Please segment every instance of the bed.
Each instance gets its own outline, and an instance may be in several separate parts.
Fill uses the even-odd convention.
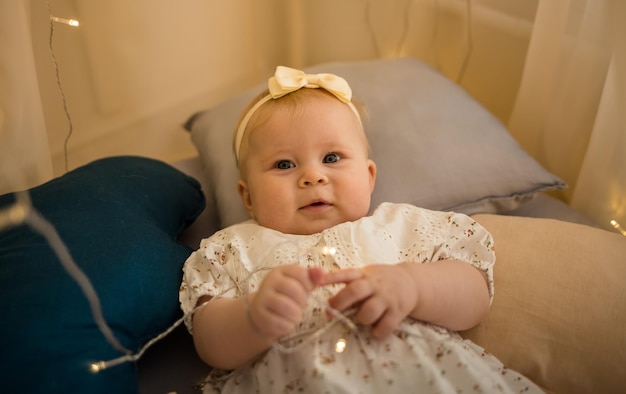
[[[432,209],[457,211],[471,215],[491,232],[496,242],[495,297],[490,313],[477,327],[462,333],[547,390],[556,393],[619,392],[626,384],[621,368],[626,361],[626,338],[622,328],[626,322],[626,237],[604,230],[549,194],[568,185],[546,170],[516,143],[503,125],[465,91],[417,59],[404,58],[325,64],[310,68],[310,72],[333,72],[346,78],[369,113],[364,122],[379,171],[372,206],[384,201],[406,202]],[[181,318],[177,296],[182,264],[203,237],[246,218],[235,187],[237,173],[229,142],[240,110],[261,89],[260,85],[209,109],[203,109],[184,120],[199,154],[173,164],[134,155],[99,159],[28,191],[35,210],[52,223],[99,295],[104,317],[123,346],[136,354],[150,341],[168,332],[138,359],[95,372],[90,368],[94,363],[117,358],[122,354],[107,342],[96,325],[83,292],[62,268],[46,240],[29,226],[17,225],[0,233],[0,282],[4,291],[0,306],[4,313],[0,342],[3,364],[1,379],[8,392],[191,393],[210,369],[195,354],[191,338],[183,326],[172,326]],[[16,197],[12,194],[0,196],[0,206],[6,213]]]

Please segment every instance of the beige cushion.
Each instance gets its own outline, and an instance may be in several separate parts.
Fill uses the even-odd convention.
[[[626,376],[623,372],[626,364],[626,237],[593,227],[554,220],[502,216],[491,214],[478,214],[473,217],[491,232],[495,241],[497,261],[495,268],[495,298],[490,312],[480,325],[462,334],[498,357],[505,365],[522,373],[549,391],[560,393],[607,393],[622,392],[626,387]]]

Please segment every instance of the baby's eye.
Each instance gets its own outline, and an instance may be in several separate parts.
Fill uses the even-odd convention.
[[[341,158],[337,153],[330,153],[326,155],[323,160],[324,163],[334,163],[338,162]]]
[[[285,160],[281,160],[277,162],[276,161],[275,168],[280,169],[290,169],[296,166],[291,161]]]

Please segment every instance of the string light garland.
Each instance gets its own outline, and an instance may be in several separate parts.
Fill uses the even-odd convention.
[[[80,286],[89,302],[94,320],[107,341],[115,348],[125,354],[113,360],[92,362],[89,366],[89,370],[94,373],[127,362],[134,362],[140,359],[148,348],[168,335],[184,322],[184,317],[179,319],[169,328],[146,343],[137,353],[133,353],[121,345],[110,329],[103,315],[98,296],[89,279],[76,264],[64,243],[52,225],[39,215],[32,205],[28,193],[20,192],[16,194],[17,201],[10,207],[0,210],[0,229],[5,229],[25,224],[29,224],[31,228],[44,236],[68,273]],[[331,321],[325,326],[312,333],[308,338],[297,345],[292,347],[287,347],[277,342],[267,340],[272,346],[282,353],[289,354],[298,350],[311,341],[317,339],[336,322],[341,321],[351,330],[356,330],[356,325],[347,317],[355,312],[351,310],[343,314],[329,306],[326,302],[311,294],[311,299],[319,305],[324,307],[329,314],[336,319]],[[193,309],[192,314],[233,289],[242,287],[242,283],[238,283]],[[347,347],[347,340],[339,337],[335,345],[335,352],[342,353]],[[336,248],[324,246],[319,248],[322,256],[333,256],[336,252]],[[259,268],[247,276],[242,282],[246,282],[254,275],[262,271],[270,270],[272,268]]]
[[[316,330],[307,334],[306,338],[298,338],[297,344],[290,346],[286,346],[276,341],[266,340],[271,347],[284,354],[288,354],[296,352],[317,339],[332,327],[338,323],[342,323],[346,326],[348,330],[354,331],[358,330],[355,324],[349,317],[355,313],[354,308],[343,313],[329,306],[327,302],[311,293],[309,297],[309,300],[324,308],[333,318],[324,325]],[[135,354],[129,354],[113,359],[106,361],[99,361],[91,363],[89,367],[91,372],[96,373],[123,363],[137,361],[145,352],[151,346],[168,335],[184,322],[185,317],[182,317],[166,330],[148,342]],[[244,301],[248,301],[247,292],[247,282],[255,275],[261,272],[270,270],[274,267],[261,267],[248,274],[243,280],[237,282],[232,286],[214,296],[209,300],[195,307],[189,314],[191,315],[202,308],[213,302],[234,289],[238,289],[244,295]],[[308,260],[308,256],[319,253],[323,257],[331,257],[335,255],[336,249],[332,247],[322,246],[309,248],[306,252],[303,251],[300,255],[299,261],[302,263]],[[340,337],[335,342],[335,352],[340,353],[344,352],[349,344],[345,338]],[[294,338],[288,338],[289,341]]]
[[[36,211],[30,202],[29,195],[24,192],[17,195],[18,205],[25,209],[23,222],[37,232],[44,236],[59,259],[63,267],[79,286],[88,301],[94,321],[108,343],[114,348],[129,357],[132,351],[124,347],[116,337],[104,317],[99,297],[87,275],[81,270],[72,257],[70,252],[52,224]],[[55,67],[55,75],[58,89],[61,97],[64,110],[68,123],[68,132],[65,139],[64,148],[65,170],[69,171],[68,156],[68,149],[69,141],[73,133],[73,123],[64,90],[61,81],[59,67],[53,44],[54,38],[54,23],[60,23],[77,28],[80,24],[78,20],[58,17],[53,15],[50,0],[46,0],[50,20],[49,49],[52,60]]]

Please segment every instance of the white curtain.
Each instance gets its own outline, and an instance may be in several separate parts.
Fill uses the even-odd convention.
[[[538,6],[522,79],[508,128],[522,145],[548,169],[562,177],[571,186],[559,196],[606,228],[611,228],[611,219],[626,225],[626,27],[626,3],[621,0],[541,0]]]
[[[0,1],[0,14],[3,20],[0,24],[0,194],[25,189],[46,181],[52,177],[52,167],[50,155],[33,54],[30,24],[30,4],[29,0],[15,1]]]

